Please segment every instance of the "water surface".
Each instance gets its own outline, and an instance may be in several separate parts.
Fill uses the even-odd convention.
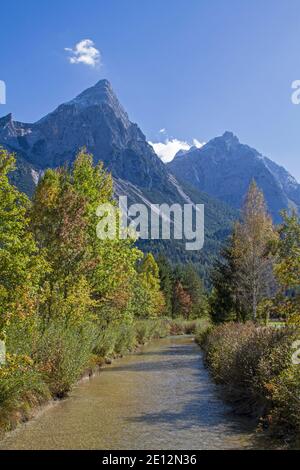
[[[164,450],[173,449],[244,449],[253,447],[253,434],[248,422],[233,416],[230,410],[218,396],[217,390],[203,364],[200,350],[191,337],[174,337],[166,339],[158,340],[143,348],[140,352],[118,360],[95,377],[76,386],[68,399],[61,402],[46,411],[41,415],[9,435],[0,445],[0,449],[130,449]]]

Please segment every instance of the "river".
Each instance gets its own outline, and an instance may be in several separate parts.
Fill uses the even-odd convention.
[[[254,447],[253,433],[249,423],[234,416],[228,406],[218,397],[217,388],[213,383],[203,363],[200,350],[191,337],[173,337],[155,341],[144,347],[139,352],[117,360],[94,377],[79,384],[73,389],[70,397],[49,408],[31,421],[22,425],[15,431],[9,434],[0,445],[0,449],[111,449],[129,450],[144,449],[150,450],[217,449],[248,449]]]

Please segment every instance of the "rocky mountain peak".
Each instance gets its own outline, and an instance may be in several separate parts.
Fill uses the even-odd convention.
[[[240,208],[242,204],[250,183],[254,179],[264,194],[270,212],[276,222],[281,220],[279,214],[282,209],[287,209],[291,207],[300,208],[300,186],[294,178],[285,170],[270,160],[264,157],[255,149],[243,143],[231,132],[226,131],[223,135],[215,138],[199,149],[185,153],[168,164],[168,168],[177,178],[194,187],[207,193],[211,196],[218,198],[235,208]]]
[[[219,147],[228,151],[230,151],[241,145],[239,140],[237,136],[235,136],[232,132],[228,131],[225,131],[223,135],[215,138],[211,140],[208,144],[214,147]]]
[[[13,119],[12,118],[12,113],[9,113],[9,114],[0,118],[0,128],[3,128],[9,124],[12,123]]]
[[[94,86],[90,87],[82,92],[75,98],[69,102],[69,104],[73,103],[79,105],[85,106],[98,105],[103,103],[107,103],[118,102],[117,98],[114,93],[109,81],[105,79],[106,80],[101,80],[97,82]]]
[[[240,143],[238,137],[230,131],[225,131],[221,138],[228,143],[233,144],[238,144]]]
[[[121,105],[110,83],[107,79],[102,79],[93,86],[85,90],[73,99],[61,106],[75,106],[79,111],[87,108],[94,107],[107,107],[111,109],[118,119],[119,118],[122,122],[126,129],[129,125],[129,119],[127,114]]]

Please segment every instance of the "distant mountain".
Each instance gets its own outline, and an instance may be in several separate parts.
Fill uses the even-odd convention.
[[[241,206],[250,183],[253,178],[264,193],[268,208],[276,223],[280,220],[279,212],[283,209],[293,208],[300,209],[300,186],[297,182],[286,170],[247,145],[241,144],[236,136],[230,132],[226,132],[220,137],[215,138],[199,149],[193,148],[186,152],[177,154],[172,162],[167,165],[168,169],[180,180],[189,184],[197,189],[223,201],[238,210]]]
[[[84,91],[74,99],[61,105],[55,110],[34,124],[15,122],[10,114],[0,119],[0,145],[16,153],[19,171],[13,176],[14,183],[31,195],[39,176],[45,169],[72,164],[78,151],[83,147],[93,154],[95,162],[103,161],[106,168],[111,171],[114,178],[116,194],[128,196],[129,202],[160,203],[205,203],[206,230],[205,249],[192,257],[203,264],[207,263],[212,254],[216,253],[223,238],[228,234],[233,219],[237,216],[236,212],[220,201],[216,201],[208,195],[191,188],[189,184],[178,182],[158,157],[137,124],[132,123],[122,107],[107,80],[101,80],[94,86]],[[184,253],[181,246],[169,244],[168,248],[164,247],[174,259],[186,260],[192,254]]]
[[[53,112],[34,124],[29,124],[13,121],[11,114],[0,120],[0,143],[13,149],[35,168],[40,169],[57,167],[73,161],[79,149],[85,145],[93,155],[96,162],[102,160],[115,177],[123,179],[151,191],[160,191],[164,182],[164,192],[174,191],[167,179],[167,171],[164,165],[157,157],[137,125],[130,122],[128,116],[119,103],[108,81],[103,79],[93,87],[88,89],[71,101],[61,105]]]

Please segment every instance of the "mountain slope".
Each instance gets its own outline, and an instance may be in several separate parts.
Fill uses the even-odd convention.
[[[259,187],[263,190],[269,210],[276,222],[280,220],[279,211],[292,207],[300,207],[300,186],[292,176],[286,170],[260,154],[254,149],[239,142],[238,138],[229,132],[225,132],[223,136],[215,138],[199,149],[194,148],[187,152],[176,155],[173,161],[168,164],[168,169],[182,181],[186,182],[198,189],[225,202],[236,209],[240,208],[252,178],[255,179]]]
[[[16,153],[20,169],[16,183],[21,187],[28,186],[27,193],[32,193],[32,185],[37,176],[47,168],[55,168],[62,165],[68,165],[73,162],[78,151],[83,147],[93,154],[95,162],[103,161],[106,169],[113,173],[116,195],[127,195],[130,203],[134,202],[153,203],[205,203],[206,227],[205,249],[193,256],[204,265],[218,250],[221,238],[228,234],[233,220],[238,214],[221,202],[215,200],[207,195],[190,188],[188,184],[181,185],[169,172],[167,168],[157,156],[138,126],[130,121],[107,80],[102,80],[94,86],[86,90],[74,99],[61,105],[55,110],[34,124],[15,122],[10,114],[0,120],[0,144]],[[174,254],[173,258],[186,260],[188,255],[181,246],[169,243],[167,250]],[[31,184],[27,184],[31,177]]]
[[[104,162],[107,169],[112,172],[114,176],[130,182],[150,192],[155,196],[156,192],[160,193],[163,187],[163,198],[169,193],[169,201],[174,197],[174,189],[169,182],[165,166],[156,155],[138,126],[130,122],[128,116],[121,106],[107,80],[102,80],[93,87],[86,90],[70,102],[60,105],[57,109],[34,124],[27,124],[13,121],[11,114],[0,120],[0,143],[23,155],[26,161],[38,169],[53,168],[72,162],[80,148],[85,147],[93,154],[96,162],[100,160]]]

